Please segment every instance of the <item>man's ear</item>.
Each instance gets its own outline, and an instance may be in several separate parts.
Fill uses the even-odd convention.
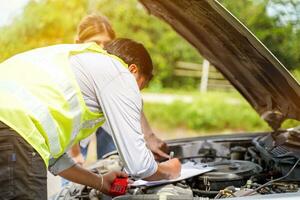
[[[137,65],[133,64],[130,64],[128,68],[129,71],[133,74],[134,74],[138,73],[138,69]]]

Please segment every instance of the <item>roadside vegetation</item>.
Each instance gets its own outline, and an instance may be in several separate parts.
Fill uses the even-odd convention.
[[[172,102],[158,103],[146,101],[144,103],[144,110],[150,122],[156,130],[160,130],[163,132],[168,132],[172,136],[172,132],[180,129],[182,133],[182,137],[187,137],[189,132],[190,133],[196,132],[200,134],[213,134],[226,133],[262,131],[266,131],[271,130],[250,105],[236,92],[210,92],[202,94],[198,92],[184,92],[184,98],[185,97],[190,96],[191,101],[182,101],[177,98]],[[283,125],[284,128],[294,127],[300,125],[300,123],[294,120],[288,120]],[[180,97],[183,93],[181,92],[168,90],[166,93],[162,92],[162,94],[177,95]]]

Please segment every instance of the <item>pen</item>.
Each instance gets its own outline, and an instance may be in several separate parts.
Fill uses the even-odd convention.
[[[172,150],[169,155],[169,160],[171,160],[174,156],[174,152]]]

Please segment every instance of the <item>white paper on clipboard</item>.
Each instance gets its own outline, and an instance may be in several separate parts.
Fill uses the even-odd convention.
[[[215,168],[211,167],[206,166],[208,165],[195,164],[191,162],[187,162],[187,163],[182,164],[181,169],[181,174],[178,178],[169,180],[150,181],[140,180],[135,181],[131,186],[137,187],[140,186],[154,186],[159,185],[176,182],[179,181],[208,172],[213,170]]]

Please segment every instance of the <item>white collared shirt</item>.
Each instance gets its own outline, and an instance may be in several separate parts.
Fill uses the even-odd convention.
[[[118,60],[104,54],[92,53],[82,53],[70,57],[71,68],[73,69],[75,76],[83,95],[86,104],[91,111],[103,111],[105,116],[108,129],[108,131],[112,136],[119,154],[125,165],[125,168],[128,173],[134,177],[143,178],[147,177],[155,173],[157,169],[157,165],[151,152],[146,146],[141,126],[142,98],[136,81],[133,75]]]

